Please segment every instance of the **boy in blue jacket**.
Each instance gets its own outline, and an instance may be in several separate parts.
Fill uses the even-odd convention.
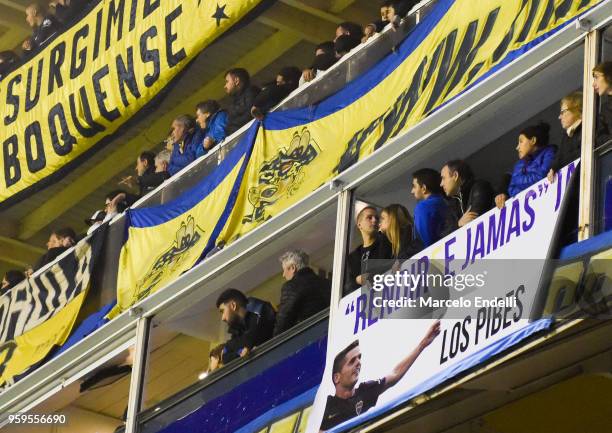
[[[217,144],[226,138],[226,129],[228,116],[226,112],[220,109],[220,106],[216,100],[207,100],[196,105],[196,121],[199,127],[196,133],[195,154],[197,159],[205,154]]]
[[[438,171],[428,168],[424,168],[413,173],[412,186],[412,193],[418,201],[414,211],[414,219],[417,235],[426,247],[434,243],[448,234],[453,230],[454,223],[449,206],[443,196],[443,191],[440,185],[441,181],[440,175]]]

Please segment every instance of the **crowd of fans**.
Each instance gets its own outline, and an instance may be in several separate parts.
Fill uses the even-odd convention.
[[[277,312],[269,302],[253,297],[249,298],[238,289],[227,289],[218,297],[216,305],[221,315],[221,320],[226,323],[231,338],[223,344],[214,348],[210,353],[209,370],[213,370],[235,359],[248,355],[253,348],[262,344],[274,336],[277,336],[322,310],[328,308],[330,302],[331,286],[329,280],[317,275],[309,265],[309,256],[301,250],[289,250],[280,257],[283,277],[286,281],[281,288],[280,304]]]
[[[405,205],[395,203],[381,209],[367,205],[357,212],[355,223],[361,238],[361,244],[348,255],[343,292],[348,293],[367,283],[373,275],[390,269],[496,206],[502,208],[506,201],[545,177],[552,183],[561,168],[581,155],[582,92],[573,92],[562,99],[559,118],[563,132],[559,146],[549,143],[549,125],[541,123],[524,127],[517,136],[518,161],[497,187],[477,176],[464,160],[450,160],[439,169],[421,168],[412,173],[412,193],[417,202],[412,216]],[[184,114],[174,118],[165,149],[156,154],[149,151],[142,152],[135,161],[135,174],[120,181],[126,189],[112,191],[107,195],[104,208],[95,212],[86,222],[90,227],[87,233],[125,210],[139,198],[156,188],[198,158],[204,155],[253,118],[262,119],[268,111],[302,84],[312,80],[357,45],[366,41],[388,25],[396,26],[417,1],[385,1],[381,7],[381,19],[364,27],[347,21],[337,27],[334,39],[317,45],[311,65],[303,70],[293,67],[281,68],[274,81],[260,88],[252,84],[248,71],[239,67],[226,72],[224,88],[230,103],[225,109],[217,100],[208,100],[195,105],[194,115]],[[329,306],[330,282],[316,274],[309,266],[307,253],[295,249],[281,256],[283,275],[286,281],[282,288],[278,312],[267,302],[252,298],[235,289],[226,290],[217,300],[217,306],[232,338],[210,352],[210,368],[215,369],[236,358],[245,356],[254,348]],[[35,5],[29,6],[26,12],[28,22],[34,30],[24,47],[24,57],[38,50],[63,24],[72,20],[83,1],[58,0],[53,2],[54,14]],[[597,124],[596,142],[600,145],[612,137],[612,62],[603,62],[593,69],[594,89],[601,98],[601,109]],[[50,263],[79,239],[71,228],[51,232],[46,252],[36,265],[24,272],[13,270],[7,272],[2,281],[2,293],[24,279],[25,275]],[[3,51],[0,55],[0,79],[7,62],[16,62],[17,56]]]

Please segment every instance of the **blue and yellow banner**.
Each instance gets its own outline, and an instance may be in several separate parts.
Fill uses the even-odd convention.
[[[268,114],[257,135],[255,147],[234,213],[222,236],[228,242],[241,236],[300,200],[350,166],[369,155],[394,137],[408,130],[432,112],[468,88],[553,34],[573,18],[599,2],[599,0],[558,0],[554,1],[522,0],[440,0],[436,6],[395,51],[391,53],[370,70],[348,84],[334,95],[316,105],[294,110]]]
[[[253,141],[258,125],[254,123],[239,144],[235,147],[215,170],[197,185],[171,202],[155,207],[144,209],[131,209],[127,211],[128,227],[128,237],[120,253],[117,287],[117,304],[108,317],[113,317],[137,302],[175,279],[198,262],[200,258],[212,249],[218,236],[233,208],[239,189],[253,146]]]
[[[108,137],[159,94],[196,55],[260,4],[264,0],[229,0],[221,2],[205,0],[144,0],[102,0],[97,3],[86,16],[49,43],[43,50],[0,82],[0,208],[7,207],[58,178],[108,141]]]
[[[221,229],[215,240],[229,244],[296,203],[358,161],[365,158],[394,137],[408,130],[428,115],[467,89],[549,37],[601,0],[489,0],[485,1],[461,0],[440,0],[434,8],[396,49],[370,70],[349,83],[337,93],[317,104],[300,109],[269,113],[257,130],[251,128],[248,141],[255,141],[251,156],[243,161],[246,165],[244,178],[236,181],[237,199],[228,201],[219,190],[218,201],[232,203],[233,208],[227,207],[216,227]],[[155,259],[150,251],[171,251],[169,243],[182,244],[176,233],[189,233],[202,225],[211,226],[211,218],[222,214],[218,209],[193,216],[193,223],[182,210],[174,221],[162,230],[161,226],[139,241],[130,238],[143,227],[131,226],[129,243],[122,253],[118,284],[120,306],[124,309],[151,291],[146,287],[152,285],[156,289],[196,263],[207,243],[202,241],[176,269],[161,256]],[[207,201],[202,207],[216,206]],[[169,203],[167,212],[176,204]],[[229,181],[224,190],[229,191]]]

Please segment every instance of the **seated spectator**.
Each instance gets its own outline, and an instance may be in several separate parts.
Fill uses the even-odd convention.
[[[33,30],[32,36],[29,40],[29,44],[27,44],[28,50],[30,54],[37,52],[42,47],[58,32],[61,27],[53,15],[49,14],[45,7],[37,3],[31,3],[26,9],[26,20],[28,24]],[[26,46],[24,46],[24,51],[26,50]]]
[[[8,50],[9,51],[4,51],[0,52],[0,81],[10,73],[16,66],[19,60],[16,54],[12,51]]]
[[[173,176],[196,159],[196,146],[194,142],[195,130],[195,121],[190,115],[180,115],[172,122],[172,131],[169,139],[167,143],[166,149],[171,152],[170,161],[168,171],[172,177]]]
[[[263,120],[264,115],[285,98],[298,87],[301,74],[301,71],[295,67],[285,67],[277,74],[275,82],[265,86],[255,99],[251,112],[252,116],[259,120]]]
[[[76,234],[74,230],[68,227],[51,232],[47,245],[47,251],[38,261],[32,271],[37,271],[46,265],[54,261],[60,255],[71,247],[76,243]]]
[[[453,230],[454,224],[449,206],[442,194],[443,190],[440,186],[441,181],[439,172],[429,168],[424,168],[413,173],[412,186],[412,193],[418,202],[415,208],[414,213],[415,227],[418,236],[426,248],[445,236]]]
[[[9,291],[10,289],[18,284],[26,278],[24,272],[17,270],[8,270],[3,277],[1,284],[0,291],[0,295],[2,295]]]
[[[100,226],[104,221],[106,216],[106,212],[101,210],[98,210],[94,212],[94,213],[91,217],[85,220],[85,222],[89,227],[87,231],[87,235],[89,235],[94,232],[96,228]]]
[[[550,169],[547,176],[549,181],[553,183],[555,178],[555,174],[562,168],[580,157],[581,153],[581,134],[582,110],[583,94],[579,90],[564,97],[561,101],[561,105],[559,119],[564,130],[556,156]]]
[[[349,36],[355,40],[359,43],[364,35],[362,26],[356,23],[352,22],[344,22],[339,24],[336,30],[334,41],[335,42],[340,36],[345,35]]]
[[[597,121],[596,133],[595,141],[598,146],[604,144],[612,139],[612,62],[608,61],[596,65],[593,69],[593,76],[594,80],[593,85],[595,91],[600,97],[600,110]]]
[[[337,59],[339,59],[350,52],[354,48],[360,44],[360,42],[352,37],[348,35],[342,35],[335,39],[334,45],[334,49],[335,53]]]
[[[221,110],[220,106],[216,100],[207,100],[196,105],[196,122],[199,127],[199,132],[195,144],[196,159],[205,154],[217,144],[225,140],[228,117],[226,110]]]
[[[414,229],[413,220],[408,210],[403,206],[399,204],[391,204],[381,210],[380,225],[380,230],[388,240],[391,247],[392,258],[398,260],[405,260],[412,257],[423,249],[423,244],[416,237]]]
[[[322,310],[329,307],[331,291],[331,285],[329,281],[315,274],[309,266],[309,257],[305,252],[298,250],[293,250],[285,253],[280,257],[283,273],[283,277],[286,281],[281,288],[280,306],[276,318],[276,324],[274,330],[274,336],[278,335]]]
[[[249,72],[242,68],[235,68],[226,72],[224,89],[231,99],[230,107],[227,111],[228,117],[226,129],[226,134],[231,135],[252,119],[251,112],[255,98],[259,92],[258,88],[251,85]]]
[[[457,222],[457,226],[461,227],[485,213],[494,207],[494,190],[490,183],[484,180],[476,180],[469,165],[464,160],[453,160],[446,163],[442,168],[440,173],[441,177],[441,185],[450,202],[451,209]]]
[[[311,67],[303,70],[299,83],[300,86],[307,82],[311,81],[320,73],[329,69],[332,65],[336,63],[338,59],[336,55],[334,42],[328,41],[318,45],[315,50],[315,59]]]
[[[223,359],[224,346],[223,344],[219,344],[212,349],[209,354],[209,364],[208,371],[209,373],[223,367]]]
[[[246,305],[250,302],[243,293],[235,289],[228,289],[219,296],[216,302],[217,307],[221,314],[221,320],[227,324],[231,339],[226,342],[223,353],[222,360],[225,364],[237,358],[246,356],[253,348],[262,344],[272,337],[274,328],[274,317],[268,314],[259,314],[248,310]]]
[[[357,213],[356,224],[362,238],[362,244],[349,254],[347,260],[347,268],[343,294],[347,294],[357,289],[366,283],[369,277],[374,273],[390,268],[390,264],[381,266],[381,261],[390,259],[392,256],[392,248],[387,238],[379,233],[379,219],[377,210],[372,206],[366,206]]]
[[[548,144],[550,126],[544,122],[539,124],[526,127],[519,134],[518,144],[516,148],[519,158],[508,181],[508,177],[503,181],[502,192],[495,197],[495,202],[498,208],[504,207],[506,201],[509,197],[513,197],[545,177],[552,166],[556,152],[556,146],[552,146]]]

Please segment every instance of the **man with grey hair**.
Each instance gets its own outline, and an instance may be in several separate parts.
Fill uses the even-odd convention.
[[[331,290],[331,285],[329,281],[315,274],[309,266],[309,256],[301,250],[291,250],[286,252],[280,257],[283,273],[283,277],[286,281],[281,288],[281,296],[279,310],[277,314],[274,335],[278,335],[329,306]]]

